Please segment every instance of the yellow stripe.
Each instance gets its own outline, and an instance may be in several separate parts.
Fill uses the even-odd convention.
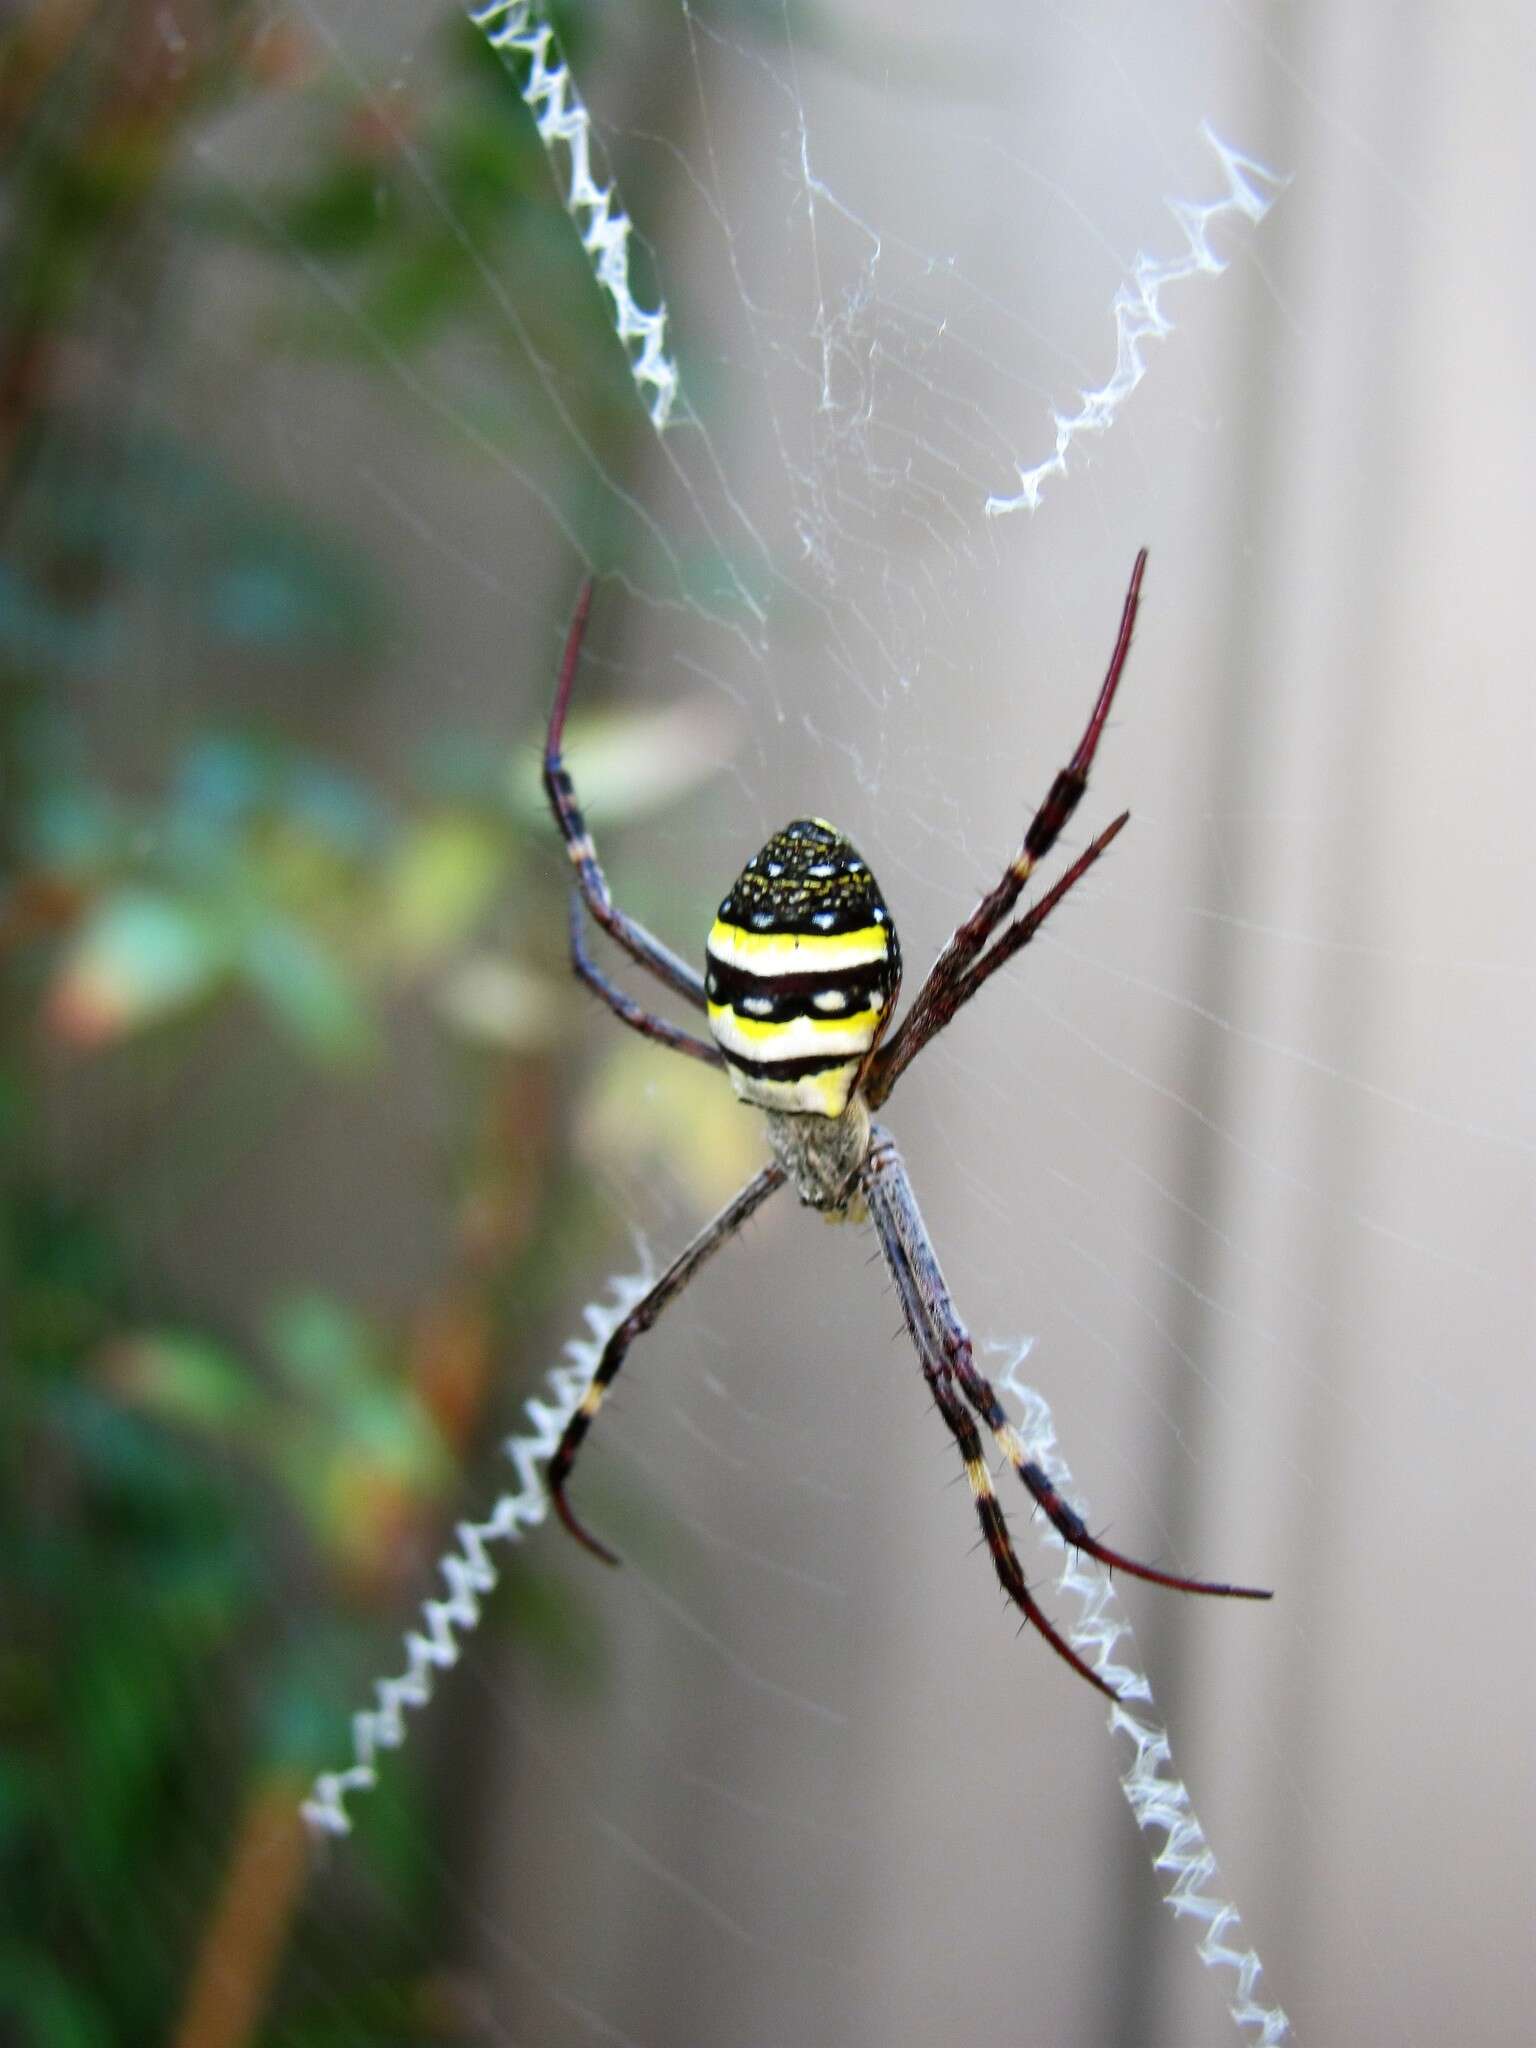
[[[716,960],[763,977],[775,971],[827,971],[870,964],[885,958],[889,952],[888,928],[881,926],[870,926],[842,934],[794,934],[748,931],[717,919],[710,930],[706,949]]]
[[[847,1051],[861,1051],[869,1045],[881,1013],[881,1009],[871,1008],[859,1013],[818,1017],[802,1014],[790,1019],[776,1021],[750,1018],[731,1006],[708,1003],[707,1014],[713,1028],[721,1018],[729,1019],[731,1038],[763,1043],[777,1039],[786,1041],[807,1036],[823,1041],[846,1034],[849,1041]],[[804,1054],[769,1054],[773,1056],[810,1056],[811,1048]]]
[[[1015,1468],[1021,1468],[1028,1460],[1022,1443],[1011,1424],[1005,1424],[994,1429],[994,1437]]]
[[[854,1059],[792,1081],[750,1075],[727,1063],[727,1070],[735,1093],[740,1100],[759,1108],[791,1113],[814,1114],[835,1118],[845,1111],[861,1061]]]
[[[988,1469],[982,1460],[966,1460],[966,1471],[973,1497],[979,1501],[993,1497],[993,1490]]]

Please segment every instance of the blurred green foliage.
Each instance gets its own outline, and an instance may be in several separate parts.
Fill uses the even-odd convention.
[[[468,1456],[493,1420],[491,1393],[561,1283],[550,1245],[580,1234],[578,1198],[554,1160],[546,1067],[570,1000],[548,948],[514,959],[486,935],[544,825],[510,731],[498,760],[464,735],[477,777],[431,767],[389,791],[309,738],[194,698],[123,733],[102,710],[135,655],[135,620],[173,619],[181,666],[247,678],[343,675],[363,690],[390,625],[387,589],[345,541],[132,402],[137,374],[206,261],[271,264],[255,328],[366,374],[454,335],[496,348],[505,372],[489,432],[517,447],[527,360],[485,280],[518,278],[517,325],[580,396],[585,430],[621,469],[623,436],[647,429],[525,111],[480,37],[446,9],[430,106],[335,86],[302,21],[241,0],[210,0],[171,42],[152,0],[42,0],[0,26],[0,273],[0,1057],[0,1573],[5,1617],[0,1636],[0,2037],[23,2048],[119,2048],[268,2038],[297,2045],[457,2038],[451,2005],[420,1980],[432,1928],[409,1756],[349,1852],[367,1880],[332,1887],[270,2009],[259,1957],[250,2026],[216,2035],[185,2017],[251,1816],[290,1810],[292,1785],[346,1754],[345,1715],[394,1646]],[[378,1076],[395,1007],[422,1003],[468,1052],[472,1094],[442,1286],[408,1326],[388,1327],[317,1280],[216,1325],[144,1257],[138,1211],[161,1163],[182,1172],[223,1143],[196,1077],[268,1048],[246,1091],[258,1120],[271,1075]],[[592,727],[593,814],[616,820],[668,802],[713,765],[721,737],[677,712]],[[277,94],[303,96],[308,162],[287,158],[262,191],[238,194],[199,172],[195,146],[208,121]],[[520,1558],[496,1612],[556,1669],[592,1679],[594,1644],[571,1600]],[[150,1103],[131,1172],[63,1170],[57,1120],[89,1074],[93,1113]],[[596,1145],[665,1147],[684,1111],[651,1132],[615,1125],[606,1083],[585,1121]],[[346,275],[354,315],[335,319],[305,279],[311,262]],[[273,1941],[287,1947],[305,1872],[291,1869]],[[584,19],[559,14],[579,56]]]

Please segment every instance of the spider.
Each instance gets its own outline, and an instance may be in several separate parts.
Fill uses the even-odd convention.
[[[589,1387],[548,1463],[547,1484],[560,1520],[582,1545],[609,1564],[620,1560],[579,1522],[565,1493],[578,1452],[634,1340],[649,1329],[705,1263],[781,1186],[791,1184],[801,1202],[831,1220],[872,1220],[929,1391],[960,1453],[986,1544],[1006,1598],[1080,1676],[1114,1700],[1120,1697],[1055,1628],[1029,1589],[995,1491],[977,1422],[984,1425],[1033,1500],[1069,1544],[1111,1568],[1188,1593],[1267,1600],[1269,1591],[1182,1577],[1133,1560],[1096,1538],[1030,1455],[973,1355],[972,1342],[954,1307],[899,1153],[889,1133],[872,1119],[912,1060],[1033,936],[1128,822],[1128,811],[1112,821],[1033,906],[1008,922],[1035,867],[1050,852],[1080,800],[1128,656],[1147,557],[1136,557],[1109,666],[1082,739],[1030,821],[1018,854],[941,951],[900,1025],[887,1035],[902,976],[898,936],[873,875],[848,839],[822,819],[798,818],[770,839],[737,876],[708,935],[703,977],[614,904],[561,754],[564,728],[592,599],[592,583],[582,586],[570,625],[547,734],[543,783],[576,876],[570,904],[570,952],[575,974],[629,1027],[671,1050],[725,1070],[740,1101],[765,1112],[771,1159],[693,1239],[610,1336]],[[617,986],[592,959],[585,944],[585,912],[639,965],[708,1019],[708,1041],[653,1014]]]

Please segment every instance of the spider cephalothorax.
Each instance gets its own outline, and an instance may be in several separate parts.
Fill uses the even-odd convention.
[[[1184,1591],[1268,1599],[1267,1592],[1177,1576],[1136,1562],[1094,1538],[1021,1441],[992,1386],[977,1368],[893,1140],[871,1117],[918,1052],[1036,931],[1127,822],[1125,813],[1097,837],[1029,911],[1012,915],[1035,868],[1051,850],[1080,801],[1128,654],[1146,557],[1137,557],[1108,671],[1080,743],[1031,819],[1018,853],[938,957],[898,1029],[887,1034],[902,972],[896,932],[874,879],[853,845],[822,819],[797,819],[748,862],[722,903],[707,942],[704,978],[614,905],[562,759],[563,728],[592,594],[584,588],[569,632],[545,754],[545,788],[577,877],[571,904],[571,953],[576,973],[625,1023],[658,1043],[725,1070],[740,1101],[765,1112],[772,1159],[666,1270],[609,1339],[593,1379],[548,1466],[550,1492],[565,1526],[600,1557],[617,1560],[577,1522],[564,1493],[576,1455],[630,1346],[714,1252],[782,1185],[792,1185],[803,1204],[833,1217],[868,1215],[873,1223],[931,1394],[960,1451],[993,1567],[1008,1598],[1085,1679],[1118,1697],[1049,1622],[1029,1590],[996,1496],[977,1425],[983,1423],[1029,1493],[1067,1542],[1109,1566]],[[712,1042],[652,1014],[611,981],[586,953],[583,908],[638,964],[707,1017]]]

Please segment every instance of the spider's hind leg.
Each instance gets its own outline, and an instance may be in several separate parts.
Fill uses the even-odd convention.
[[[1091,1534],[1080,1515],[1063,1499],[1039,1464],[1027,1458],[1015,1431],[986,1380],[977,1374],[978,1387],[985,1390],[982,1399],[990,1398],[994,1409],[983,1417],[1031,1495],[1069,1546],[1091,1557],[1110,1570],[1119,1570],[1141,1579],[1187,1593],[1260,1600],[1273,1598],[1272,1591],[1177,1575],[1130,1558]],[[967,1388],[967,1398],[978,1404]]]
[[[877,1128],[860,1180],[885,1259],[895,1284],[926,1382],[961,1455],[983,1533],[999,1581],[1006,1595],[1066,1663],[1112,1702],[1121,1695],[1085,1661],[1047,1617],[1033,1596],[1012,1542],[983,1452],[980,1433],[960,1394],[929,1308],[937,1269],[899,1154],[887,1135]]]
[[[1015,1550],[983,1455],[981,1437],[969,1412],[953,1390],[953,1383],[931,1363],[918,1339],[919,1360],[934,1400],[960,1451],[987,1546],[1000,1584],[1009,1599],[1073,1669],[1110,1699],[1117,1702],[1121,1695],[1078,1654],[1045,1615],[1033,1596]],[[908,1317],[915,1340],[919,1334]]]
[[[1068,1545],[1107,1567],[1181,1592],[1251,1599],[1270,1599],[1270,1591],[1172,1574],[1129,1557],[1093,1536],[1077,1511],[1063,1498],[1039,1463],[1030,1458],[994,1387],[975,1365],[970,1337],[960,1324],[946,1291],[933,1299],[932,1311],[944,1351],[965,1400],[985,1423],[1032,1497]]]
[[[971,1409],[986,1425],[1036,1503],[1068,1544],[1111,1569],[1184,1592],[1250,1599],[1271,1599],[1269,1590],[1208,1581],[1167,1572],[1124,1555],[1095,1537],[1028,1452],[992,1385],[975,1365],[971,1340],[957,1314],[898,1154],[888,1138],[879,1129],[864,1183],[887,1256],[906,1302],[909,1288],[914,1296],[907,1315],[921,1350],[923,1341],[913,1317],[925,1324],[945,1372]],[[904,1282],[898,1259],[909,1276]]]

